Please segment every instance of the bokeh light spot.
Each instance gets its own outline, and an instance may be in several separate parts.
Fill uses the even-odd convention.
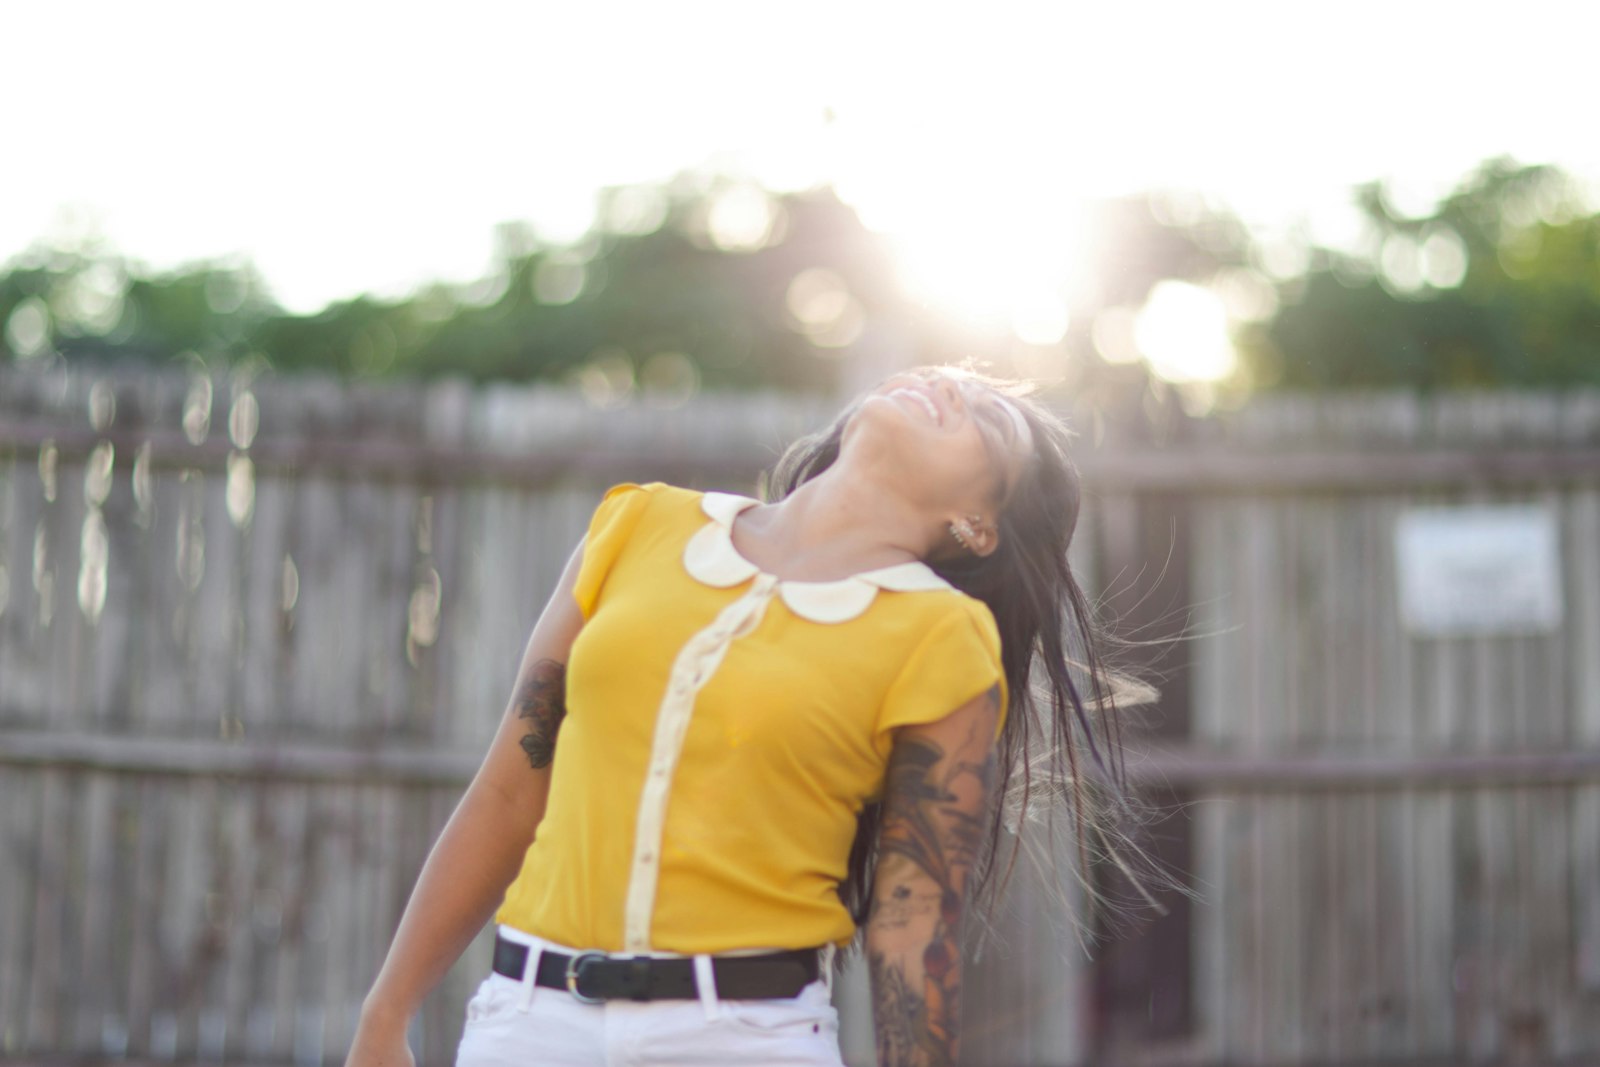
[[[53,439],[47,439],[41,443],[38,467],[42,490],[46,502],[52,503],[57,499],[58,483],[58,469],[59,453]]]
[[[229,431],[230,439],[236,448],[243,450],[249,449],[259,429],[259,404],[252,391],[245,388],[236,395],[229,412]]]
[[[91,387],[88,399],[88,410],[91,424],[97,432],[102,432],[110,426],[115,417],[116,407],[116,397],[114,388],[106,380],[96,380]]]
[[[45,523],[42,519],[36,527],[32,557],[32,581],[38,601],[38,625],[42,628],[49,628],[53,618],[54,571],[50,564],[49,549],[49,533]]]
[[[191,444],[198,445],[204,442],[208,434],[213,400],[213,386],[208,375],[196,375],[191,381],[185,397],[182,416],[182,425],[187,439]]]
[[[1134,364],[1142,358],[1135,336],[1135,312],[1128,307],[1119,306],[1105,310],[1096,315],[1091,328],[1091,339],[1098,353],[1108,364]]]
[[[140,528],[148,529],[154,517],[154,491],[151,458],[152,446],[147,440],[136,450],[131,476],[131,485],[135,503],[137,509],[134,521]]]
[[[110,333],[120,322],[124,313],[127,282],[125,275],[112,264],[101,261],[71,276],[52,294],[51,309],[65,328],[75,333],[99,336]]]
[[[233,524],[241,529],[247,525],[252,517],[255,491],[253,464],[249,456],[239,452],[233,452],[228,456],[225,495],[226,509]]]
[[[1404,233],[1395,233],[1384,241],[1378,263],[1380,280],[1388,290],[1399,295],[1408,295],[1416,292],[1423,287],[1422,261],[1421,248],[1415,237]]]
[[[1212,381],[1225,377],[1235,369],[1236,358],[1229,334],[1226,310],[1220,298],[1209,290],[1189,283],[1169,279],[1156,283],[1134,321],[1134,341],[1156,375],[1170,382]]]
[[[115,451],[113,443],[109,441],[101,441],[94,447],[85,465],[84,493],[86,502],[95,507],[102,505],[108,497],[112,485]]]
[[[815,345],[823,349],[838,349],[848,346],[859,337],[865,322],[865,312],[858,300],[851,294],[843,278],[833,271],[822,268],[810,268],[797,274],[786,291],[785,305],[797,328]]]
[[[644,236],[656,232],[665,222],[668,212],[668,202],[663,192],[653,185],[619,187],[606,191],[599,215],[600,225],[610,233],[627,236]]]
[[[1469,260],[1466,245],[1457,233],[1449,227],[1440,227],[1432,230],[1425,236],[1420,250],[1422,275],[1427,284],[1437,289],[1449,289],[1458,287],[1465,281]]]
[[[627,352],[621,348],[607,347],[594,351],[587,362],[574,370],[570,377],[589,404],[598,408],[613,408],[626,403],[633,393],[636,384],[633,364]]]
[[[712,201],[706,219],[706,232],[715,248],[727,252],[750,252],[765,247],[771,240],[779,220],[777,208],[769,194],[754,186],[738,185],[718,193]]]
[[[562,253],[552,253],[540,259],[534,271],[531,284],[534,298],[542,305],[557,306],[573,303],[582,293],[588,279],[588,269],[585,263],[570,255]]]
[[[808,331],[826,326],[837,320],[844,312],[851,298],[847,287],[842,278],[833,271],[821,268],[813,268],[799,272],[791,282],[786,293],[786,306],[802,329]]]
[[[1449,190],[1434,184],[1396,176],[1384,181],[1380,187],[1380,194],[1383,204],[1395,218],[1413,220],[1427,218],[1435,213],[1442,197]]]
[[[1268,278],[1254,270],[1241,268],[1223,271],[1211,280],[1210,287],[1222,301],[1230,319],[1240,322],[1265,322],[1274,316],[1279,306],[1277,290]]]
[[[685,353],[668,351],[654,354],[645,361],[639,372],[639,385],[647,402],[656,407],[677,407],[689,401],[698,391],[700,379],[699,371],[694,362]]]
[[[287,615],[292,613],[297,603],[300,585],[298,569],[291,555],[285,554],[283,562],[281,577],[281,610]]]
[[[1302,276],[1310,266],[1312,252],[1305,241],[1286,236],[1274,238],[1263,238],[1253,250],[1252,255],[1257,265],[1266,277],[1275,281],[1282,282]]]
[[[442,582],[437,570],[429,566],[418,585],[414,588],[408,607],[407,656],[409,662],[414,668],[418,663],[418,651],[435,643],[438,637],[442,598]]]
[[[47,304],[38,297],[28,297],[19,302],[13,309],[7,320],[4,333],[7,346],[17,359],[23,360],[34,359],[47,353],[51,347],[51,317]]]
[[[92,624],[98,621],[104,607],[108,584],[109,540],[105,522],[99,506],[91,506],[86,514],[80,537],[80,566],[77,589],[78,601],[81,611]]]
[[[1038,292],[1018,300],[1012,314],[1012,332],[1023,342],[1030,345],[1047,346],[1059,344],[1065,336],[1070,324],[1070,315],[1066,302],[1058,295],[1047,292]]]

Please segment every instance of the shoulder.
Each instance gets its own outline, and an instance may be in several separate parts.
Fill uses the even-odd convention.
[[[660,482],[637,483],[626,482],[613,485],[604,492],[595,510],[592,526],[602,525],[623,518],[631,525],[647,512],[668,511],[685,512],[698,510],[703,496],[700,492]]]
[[[616,484],[606,491],[592,514],[586,539],[588,549],[599,549],[606,543],[614,552],[637,535],[671,535],[678,531],[690,532],[707,521],[702,505],[707,494],[659,482]]]
[[[953,590],[915,594],[921,601],[914,639],[904,656],[896,682],[889,688],[879,720],[880,737],[896,727],[937,721],[962,706],[994,690],[1003,709],[1007,698],[999,631],[992,614],[985,602]]]
[[[952,614],[958,614],[969,625],[981,635],[987,638],[991,637],[997,646],[999,639],[998,626],[992,611],[988,604],[982,600],[959,590],[951,590],[955,594],[951,599],[953,603]]]
[[[575,583],[575,596],[586,619],[591,614],[609,575],[620,560],[638,545],[647,545],[680,527],[687,529],[694,521],[690,514],[698,514],[699,493],[658,482],[646,483],[621,483],[606,490],[591,516],[581,549],[581,562]]]
[[[999,629],[990,607],[982,600],[948,585],[912,595],[908,599],[914,601],[920,634],[925,641],[974,641],[992,651],[998,659],[1000,640]]]

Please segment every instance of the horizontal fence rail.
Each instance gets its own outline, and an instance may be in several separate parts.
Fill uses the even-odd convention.
[[[31,419],[0,427],[0,453],[34,453],[46,446],[55,448],[63,459],[82,459],[104,443],[157,467],[224,469],[230,457],[247,454],[260,473],[319,473],[350,479],[402,479],[423,484],[482,482],[537,488],[562,479],[603,480],[608,477],[750,479],[771,459],[724,447],[644,446],[628,449],[574,443],[529,453],[392,440],[263,441],[241,450],[223,439],[193,443],[180,432],[128,430],[98,432]],[[1460,485],[1511,486],[1593,481],[1600,473],[1600,447],[1556,448],[1434,449],[1398,454],[1355,446],[1336,451],[1295,450],[1266,455],[1237,446],[1202,445],[1185,450],[1159,449],[1080,455],[1074,462],[1091,488],[1121,492],[1363,492]]]
[[[1127,779],[1136,787],[1208,794],[1265,791],[1363,791],[1375,789],[1453,790],[1462,788],[1557,787],[1600,782],[1600,750],[1389,755],[1359,750],[1340,753],[1254,754],[1186,747],[1133,747],[1126,753]],[[404,786],[465,786],[476,770],[482,753],[395,745],[332,746],[242,739],[222,740],[87,736],[75,733],[10,730],[0,732],[0,765],[51,767],[122,774],[248,777],[280,781],[365,783]]]

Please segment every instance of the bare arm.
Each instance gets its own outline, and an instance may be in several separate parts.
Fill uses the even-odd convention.
[[[961,977],[960,936],[967,880],[976,859],[994,771],[993,739],[1000,709],[998,686],[935,723],[901,728],[896,738],[888,770],[872,907],[866,925],[866,955],[872,988],[879,1067],[930,1067],[954,1064],[957,1059]]]
[[[386,959],[366,999],[347,1065],[410,1064],[404,1034],[410,1017],[487,922],[515,876],[545,809],[557,735],[565,710],[565,665],[570,647],[583,622],[573,594],[582,548],[571,557],[556,590],[532,631],[521,662],[513,694],[485,758],[429,854],[403,914]]]

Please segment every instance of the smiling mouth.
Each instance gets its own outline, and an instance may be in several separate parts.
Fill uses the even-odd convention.
[[[942,425],[942,419],[938,408],[925,393],[908,389],[902,387],[891,391],[890,396],[906,396],[918,401],[927,412],[930,418],[937,424]]]

